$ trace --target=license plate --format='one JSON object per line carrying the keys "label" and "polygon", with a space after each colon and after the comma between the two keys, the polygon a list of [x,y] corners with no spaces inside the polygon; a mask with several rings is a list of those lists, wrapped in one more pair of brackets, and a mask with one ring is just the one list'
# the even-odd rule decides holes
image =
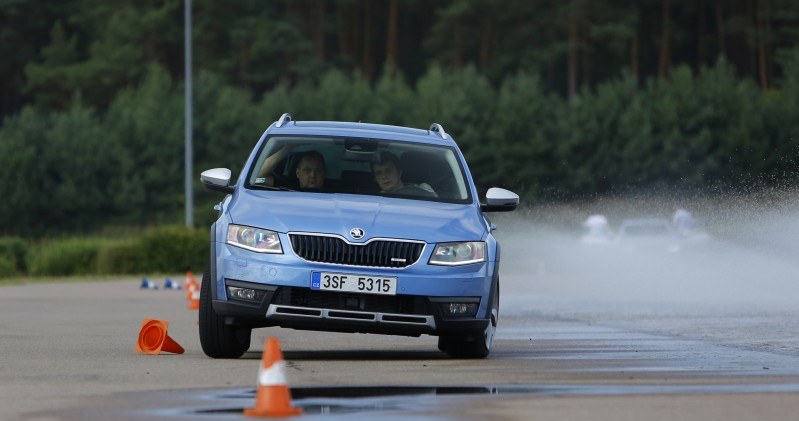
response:
{"label": "license plate", "polygon": [[389,295],[396,295],[397,277],[391,277],[349,274],[322,272],[313,272],[311,284],[311,289],[329,291],[352,292],[359,293]]}

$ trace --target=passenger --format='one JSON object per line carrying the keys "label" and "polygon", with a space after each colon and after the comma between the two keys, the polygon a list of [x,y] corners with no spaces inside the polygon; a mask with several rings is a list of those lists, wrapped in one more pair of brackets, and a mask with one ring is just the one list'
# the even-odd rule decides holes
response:
{"label": "passenger", "polygon": [[407,184],[402,181],[402,171],[399,160],[396,155],[390,152],[380,152],[380,162],[372,162],[372,169],[375,181],[381,190],[381,193],[391,193],[408,194],[426,197],[438,197],[431,186],[425,183],[415,184]]}

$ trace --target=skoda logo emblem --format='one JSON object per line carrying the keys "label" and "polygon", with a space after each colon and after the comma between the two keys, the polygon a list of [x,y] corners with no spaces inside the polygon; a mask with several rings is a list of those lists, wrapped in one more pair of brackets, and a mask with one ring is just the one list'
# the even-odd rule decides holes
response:
{"label": "skoda logo emblem", "polygon": [[364,234],[365,234],[363,230],[359,228],[353,228],[349,233],[352,238],[357,240],[363,238]]}

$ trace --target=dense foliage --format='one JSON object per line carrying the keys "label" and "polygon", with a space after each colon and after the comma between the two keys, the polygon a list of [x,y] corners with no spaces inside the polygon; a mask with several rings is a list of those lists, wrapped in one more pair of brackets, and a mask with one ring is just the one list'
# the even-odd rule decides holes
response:
{"label": "dense foliage", "polygon": [[[236,1],[194,0],[194,153],[196,170],[223,166],[238,171],[263,130],[284,111],[299,119],[360,121],[426,127],[435,120],[459,141],[480,187],[505,186],[522,193],[525,201],[657,189],[718,190],[744,188],[795,180],[799,138],[799,71],[797,50],[799,3],[785,0],[512,1],[482,0],[398,1],[308,0]],[[21,1],[0,3],[0,114],[0,193],[9,205],[0,207],[0,234],[27,237],[73,233],[110,224],[136,226],[179,222],[183,211],[183,2],[178,0],[144,1]],[[203,190],[195,178],[195,223],[204,227],[215,217],[211,207],[221,195]],[[116,259],[69,244],[76,261]],[[21,271],[10,258],[0,261],[0,270]]]}
{"label": "dense foliage", "polygon": [[[670,67],[685,64],[696,70],[723,55],[738,74],[756,81],[761,88],[775,87],[786,73],[785,60],[799,41],[799,2],[791,0],[318,0],[193,0],[193,46],[195,67],[215,73],[226,82],[258,96],[280,84],[321,79],[331,69],[360,73],[369,82],[374,82],[389,66],[398,69],[414,84],[434,64],[447,68],[462,68],[471,64],[494,85],[520,71],[539,75],[546,90],[571,95],[582,86],[595,86],[625,70],[642,79],[669,74]],[[0,3],[0,116],[15,113],[28,103],[62,111],[70,104],[69,94],[79,90],[89,105],[104,110],[122,89],[141,83],[151,63],[159,63],[174,79],[183,75],[183,0],[13,0]]]}
{"label": "dense foliage", "polygon": [[190,270],[200,273],[207,265],[209,236],[206,229],[190,229],[180,226],[164,226],[123,237],[72,237],[60,239],[31,240],[25,241],[18,238],[0,238],[0,278],[28,275],[38,276],[172,273]]}

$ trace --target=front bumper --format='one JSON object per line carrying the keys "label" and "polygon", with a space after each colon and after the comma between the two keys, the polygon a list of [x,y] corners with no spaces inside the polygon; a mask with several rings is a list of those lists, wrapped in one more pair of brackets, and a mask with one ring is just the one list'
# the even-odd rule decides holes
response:
{"label": "front bumper", "polygon": [[[306,330],[371,333],[416,336],[423,334],[466,334],[483,331],[489,322],[486,308],[498,262],[491,261],[470,265],[448,267],[425,264],[432,250],[427,250],[416,264],[400,269],[346,266],[312,262],[300,259],[290,248],[277,255],[263,255],[214,241],[212,245],[212,264],[211,273],[215,286],[212,290],[212,304],[215,311],[228,324],[256,327],[275,326]],[[314,271],[363,274],[398,277],[397,296],[387,296],[310,290],[311,276]],[[442,314],[440,303],[473,303],[477,305],[476,313],[467,316],[446,316]],[[236,286],[263,291],[261,299],[256,302],[239,300],[227,296],[226,286]]]}
{"label": "front bumper", "polygon": [[480,304],[480,297],[376,296],[346,293],[313,291],[307,288],[299,288],[226,280],[227,285],[264,291],[261,301],[227,300],[212,300],[213,309],[227,324],[254,327],[276,326],[304,330],[368,333],[411,336],[477,332],[486,329],[488,320],[478,318],[474,315],[445,317],[442,313],[440,304],[453,302]]}

